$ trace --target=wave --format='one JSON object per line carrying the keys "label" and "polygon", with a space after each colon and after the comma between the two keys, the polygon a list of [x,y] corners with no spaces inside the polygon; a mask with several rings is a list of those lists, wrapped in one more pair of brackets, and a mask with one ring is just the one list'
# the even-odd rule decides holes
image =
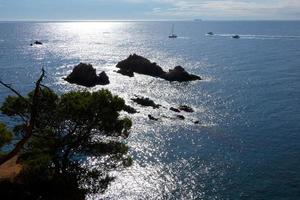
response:
{"label": "wave", "polygon": [[[263,40],[270,39],[300,39],[300,36],[296,35],[263,35],[247,34],[243,34],[239,35],[240,37],[240,39],[259,39]],[[231,37],[237,34],[215,34],[215,36],[224,37]]]}

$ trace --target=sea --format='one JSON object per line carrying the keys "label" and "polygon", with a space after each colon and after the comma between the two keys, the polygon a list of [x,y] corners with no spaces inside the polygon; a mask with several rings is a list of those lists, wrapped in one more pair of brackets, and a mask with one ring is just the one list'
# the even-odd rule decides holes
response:
{"label": "sea", "polygon": [[[133,159],[133,165],[127,169],[111,172],[115,179],[103,194],[88,195],[87,199],[170,200],[176,199],[223,200],[247,199],[262,200],[300,200],[300,21],[141,21],[70,21],[68,22],[0,22],[0,79],[25,95],[34,88],[34,83],[40,75],[42,66],[46,71],[45,84],[60,94],[75,90],[84,90],[95,91],[105,88],[125,99],[126,103],[136,108],[140,112],[129,116],[132,120],[133,124],[130,136],[126,142],[130,147],[129,153]],[[201,76],[203,80],[183,83],[166,81],[162,79],[137,74],[132,78],[116,73],[116,63],[135,53],[145,57],[158,64],[166,71],[180,65],[189,72]],[[105,70],[110,80],[110,85],[87,88],[67,83],[63,80],[79,62],[91,63],[97,70],[97,74]],[[136,95],[147,97],[162,105],[160,109],[139,106],[130,99]],[[168,108],[186,104],[196,111],[192,113],[181,112],[185,120],[177,119],[175,113]],[[5,97],[13,94],[1,85],[0,90],[0,104],[4,101]],[[0,120],[11,127],[18,121],[0,114]],[[178,38],[168,39],[172,25]],[[149,113],[160,120],[154,122],[148,119]],[[42,41],[43,45],[29,45],[36,40]],[[232,35],[240,35],[240,39],[233,39]],[[206,35],[211,31],[215,35]]]}

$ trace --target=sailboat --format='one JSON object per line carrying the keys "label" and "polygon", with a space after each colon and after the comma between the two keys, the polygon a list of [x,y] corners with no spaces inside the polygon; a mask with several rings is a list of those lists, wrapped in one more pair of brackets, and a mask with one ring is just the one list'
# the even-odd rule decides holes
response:
{"label": "sailboat", "polygon": [[172,24],[172,28],[171,33],[169,36],[169,38],[177,38],[177,36],[178,35],[174,34],[174,24]]}

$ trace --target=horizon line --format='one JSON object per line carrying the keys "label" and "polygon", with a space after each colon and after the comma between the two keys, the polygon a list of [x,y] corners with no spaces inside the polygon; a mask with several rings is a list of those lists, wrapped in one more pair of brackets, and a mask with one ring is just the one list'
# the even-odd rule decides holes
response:
{"label": "horizon line", "polygon": [[251,21],[300,21],[300,19],[241,19],[237,20],[233,19],[206,19],[196,18],[194,19],[124,19],[101,19],[93,20],[95,19],[81,20],[67,20],[61,19],[57,20],[47,19],[0,19],[0,22],[177,22],[208,22],[206,21],[212,22],[216,21],[214,22],[221,21],[219,22],[225,21],[223,22],[230,21],[241,21],[239,22],[246,21],[244,22]]}

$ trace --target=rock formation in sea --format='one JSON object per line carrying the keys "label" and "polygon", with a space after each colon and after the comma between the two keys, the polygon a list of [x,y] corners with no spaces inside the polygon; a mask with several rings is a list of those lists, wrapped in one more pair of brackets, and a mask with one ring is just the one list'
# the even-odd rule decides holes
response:
{"label": "rock formation in sea", "polygon": [[131,98],[131,100],[138,104],[143,105],[141,106],[152,107],[153,109],[157,109],[162,105],[157,104],[152,100],[148,98],[142,97],[138,97],[134,98]]}
{"label": "rock formation in sea", "polygon": [[177,118],[181,120],[185,120],[185,117],[182,115],[176,115]]}
{"label": "rock formation in sea", "polygon": [[174,69],[168,70],[170,71],[166,73],[161,76],[161,78],[162,78],[169,81],[173,81],[184,82],[188,81],[201,80],[201,78],[200,77],[196,75],[190,74],[187,72],[186,72],[184,68],[180,66],[176,66]]}
{"label": "rock formation in sea", "polygon": [[170,110],[175,112],[179,112],[177,113],[181,112],[179,109],[172,107],[171,106]]}
{"label": "rock formation in sea", "polygon": [[104,71],[102,72],[98,75],[97,76],[96,71],[91,64],[81,63],[74,67],[74,68],[71,74],[66,77],[65,80],[69,82],[69,83],[76,84],[88,87],[93,87],[96,85],[106,85],[110,83],[109,78]]}
{"label": "rock formation in sea", "polygon": [[130,106],[125,104],[123,110],[128,113],[130,114],[134,114],[137,113],[137,110],[134,108]]}
{"label": "rock formation in sea", "polygon": [[194,109],[186,105],[180,105],[178,109],[186,112],[191,112],[189,113],[194,112]]}
{"label": "rock formation in sea", "polygon": [[157,121],[160,119],[156,118],[149,114],[148,117],[150,120]]}
{"label": "rock formation in sea", "polygon": [[132,70],[128,69],[120,69],[116,72],[119,73],[125,76],[134,77],[134,72]]}
{"label": "rock formation in sea", "polygon": [[35,42],[30,44],[30,46],[37,45],[42,45],[43,43],[39,41],[35,41]]}
{"label": "rock formation in sea", "polygon": [[155,62],[153,63],[149,60],[141,56],[134,54],[128,57],[128,58],[120,62],[115,66],[120,69],[118,73],[132,77],[134,73],[142,74],[160,78],[170,81],[174,81],[183,82],[188,81],[201,80],[200,76],[195,75],[187,73],[184,68],[180,66],[177,66],[173,69],[168,72],[166,72],[158,65]]}

